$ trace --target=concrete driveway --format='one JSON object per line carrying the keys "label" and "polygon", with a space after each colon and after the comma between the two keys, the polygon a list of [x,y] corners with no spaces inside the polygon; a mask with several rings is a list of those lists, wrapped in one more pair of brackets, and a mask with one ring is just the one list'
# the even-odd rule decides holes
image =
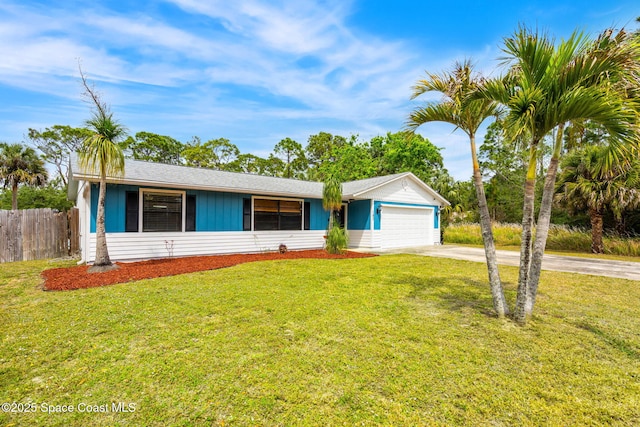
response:
{"label": "concrete driveway", "polygon": [[[633,280],[640,280],[640,262],[628,262],[599,259],[545,254],[543,259],[542,270],[548,270],[611,277]],[[428,246],[384,251],[383,253],[407,253],[428,256],[449,258],[487,263],[483,248],[479,248],[449,245],[440,245],[438,246]],[[502,265],[519,266],[519,251],[497,250],[498,263]]]}

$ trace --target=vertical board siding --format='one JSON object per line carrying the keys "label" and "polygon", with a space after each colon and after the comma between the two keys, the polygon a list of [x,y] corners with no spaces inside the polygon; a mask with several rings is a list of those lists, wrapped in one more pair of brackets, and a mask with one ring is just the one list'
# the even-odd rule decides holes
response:
{"label": "vertical board siding", "polygon": [[[187,190],[186,194],[196,196],[196,232],[216,231],[221,232],[243,230],[243,199],[252,197],[251,194],[197,190]],[[107,233],[116,233],[125,232],[126,212],[126,191],[133,191],[138,192],[141,187],[129,185],[108,184],[106,193],[105,208],[105,229]],[[328,212],[323,209],[321,199],[305,199],[310,205],[311,212],[310,223],[311,230],[326,230],[329,217]],[[99,188],[98,184],[91,184],[90,233],[96,233],[96,216]],[[161,191],[165,188],[154,188],[154,190]]]}
{"label": "vertical board siding", "polygon": [[[107,187],[105,202],[105,228],[106,232],[124,232],[126,219],[126,191],[138,191],[140,187],[128,185],[120,185],[108,184]],[[97,207],[99,192],[99,185],[92,182],[90,191],[91,197],[91,209],[90,228],[91,232],[96,232],[96,225]]]}
{"label": "vertical board siding", "polygon": [[348,206],[348,221],[347,228],[350,230],[370,230],[370,220],[371,200],[359,200],[351,202]]}
{"label": "vertical board siding", "polygon": [[322,200],[318,199],[305,199],[304,202],[309,202],[310,210],[310,230],[321,230],[323,231],[327,229],[329,220],[329,212],[324,210],[322,204]]}
{"label": "vertical board siding", "polygon": [[77,253],[79,246],[79,232],[78,209],[72,209],[69,213],[56,211],[46,208],[11,211],[0,211],[0,262],[11,262],[62,257]]}
{"label": "vertical board siding", "polygon": [[242,200],[251,196],[242,194],[201,191],[188,191],[187,194],[196,196],[196,232],[217,231],[242,231]]}

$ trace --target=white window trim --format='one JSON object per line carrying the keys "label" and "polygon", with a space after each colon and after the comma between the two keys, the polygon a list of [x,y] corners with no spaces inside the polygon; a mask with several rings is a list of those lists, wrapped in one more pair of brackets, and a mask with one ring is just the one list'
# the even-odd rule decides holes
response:
{"label": "white window trim", "polygon": [[186,191],[174,190],[170,190],[151,188],[139,188],[139,204],[138,233],[151,233],[143,231],[144,229],[143,219],[144,217],[144,193],[175,194],[180,194],[182,202],[181,212],[182,220],[182,224],[180,232],[185,232],[186,224]]}
{"label": "white window trim", "polygon": [[[251,196],[251,231],[254,232],[254,221],[255,207],[254,205],[255,199],[274,200],[292,201],[296,201],[301,203],[301,215],[302,213],[301,221],[301,226],[300,230],[304,231],[305,200],[297,198],[274,197],[262,196]],[[286,230],[262,230],[259,232],[281,232]],[[293,230],[287,230],[289,231],[295,231]]]}

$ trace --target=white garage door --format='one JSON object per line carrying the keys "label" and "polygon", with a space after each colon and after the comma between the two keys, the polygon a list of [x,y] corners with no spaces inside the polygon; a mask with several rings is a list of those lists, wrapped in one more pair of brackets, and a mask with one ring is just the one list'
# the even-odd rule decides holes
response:
{"label": "white garage door", "polygon": [[381,220],[381,234],[382,240],[381,244],[383,248],[397,248],[415,246],[433,245],[433,240],[434,210],[430,208],[404,207],[389,206],[382,207]]}

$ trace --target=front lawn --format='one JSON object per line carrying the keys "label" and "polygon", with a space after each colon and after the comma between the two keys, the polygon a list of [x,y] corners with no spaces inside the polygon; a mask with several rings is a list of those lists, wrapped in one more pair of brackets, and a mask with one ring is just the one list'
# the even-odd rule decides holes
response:
{"label": "front lawn", "polygon": [[[225,269],[68,292],[41,292],[39,271],[54,266],[46,262],[0,264],[0,403],[17,403],[9,409],[33,409],[34,413],[0,413],[0,425],[422,425],[426,424],[511,425],[632,425],[640,423],[640,293],[639,282],[543,271],[536,317],[525,329],[493,317],[485,267],[478,263],[405,255],[391,255],[355,260],[293,260],[252,263]],[[500,267],[512,301],[517,273],[516,268]]]}

